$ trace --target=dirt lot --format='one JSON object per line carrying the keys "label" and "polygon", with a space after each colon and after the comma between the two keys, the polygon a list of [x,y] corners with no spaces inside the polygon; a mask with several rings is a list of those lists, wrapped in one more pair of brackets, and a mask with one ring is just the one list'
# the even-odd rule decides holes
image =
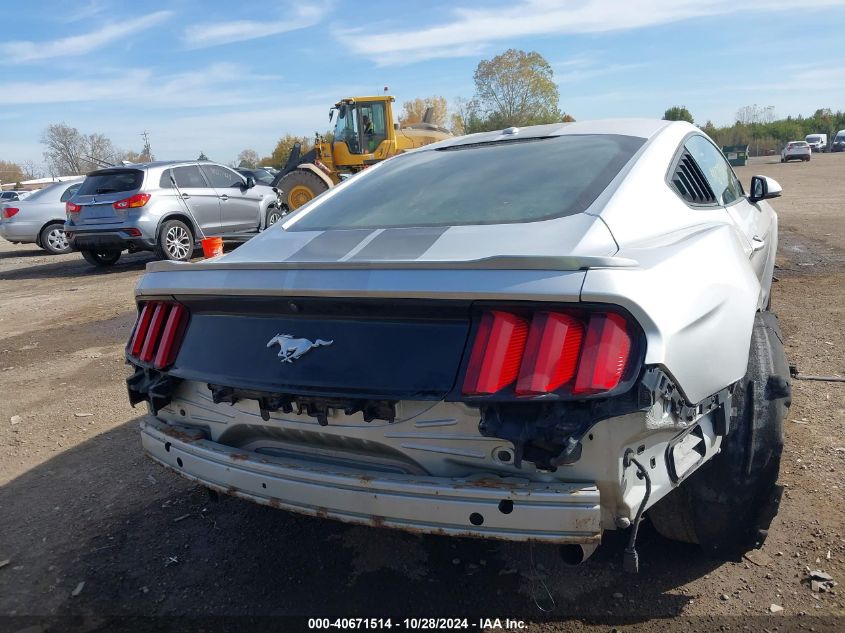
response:
{"label": "dirt lot", "polygon": [[[0,630],[116,630],[125,627],[147,630],[301,630],[307,625],[301,616],[473,616],[470,625],[478,631],[478,617],[530,620],[532,630],[555,631],[588,628],[600,631],[708,630],[845,630],[845,584],[828,593],[815,593],[802,581],[808,568],[820,569],[845,582],[845,383],[795,381],[781,476],[788,492],[766,545],[743,562],[723,564],[700,558],[695,548],[664,542],[646,524],[640,534],[641,573],[635,577],[621,573],[622,538],[613,534],[586,565],[568,568],[543,548],[410,535],[303,518],[229,497],[214,503],[202,490],[154,465],[141,455],[135,411],[126,402],[122,349],[135,317],[131,291],[149,256],[124,257],[111,271],[95,272],[76,254],[50,258],[34,247],[0,245]],[[780,214],[781,240],[773,309],[779,314],[790,360],[807,374],[845,374],[845,154],[815,156],[811,163],[753,165],[738,171],[745,184],[755,172],[779,179],[786,193],[775,205]],[[127,621],[132,616],[167,616]]]}

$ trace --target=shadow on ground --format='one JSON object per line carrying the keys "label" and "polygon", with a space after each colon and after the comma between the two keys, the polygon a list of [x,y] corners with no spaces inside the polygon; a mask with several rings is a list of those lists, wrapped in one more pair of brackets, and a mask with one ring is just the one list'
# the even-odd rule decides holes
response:
{"label": "shadow on ground", "polygon": [[[108,275],[130,271],[143,271],[147,263],[153,260],[152,256],[148,253],[124,254],[116,264],[106,267],[95,267],[87,262],[78,254],[52,257],[43,253],[31,253],[27,251],[14,251],[14,257],[33,257],[40,254],[44,256],[46,261],[39,261],[30,265],[17,267],[0,272],[0,280],[22,280],[76,278],[83,276],[102,275]],[[11,259],[8,253],[2,253],[4,259]]]}
{"label": "shadow on ground", "polygon": [[[9,535],[0,556],[12,560],[0,577],[0,613],[7,615],[78,616],[91,623],[103,618],[140,615],[201,616],[442,616],[516,617],[549,622],[575,618],[604,624],[676,617],[690,598],[670,591],[712,570],[716,564],[700,557],[695,548],[664,541],[646,526],[640,537],[641,574],[635,577],[622,573],[620,561],[624,535],[610,535],[592,559],[577,568],[563,565],[554,548],[443,537],[421,537],[388,530],[355,526],[298,516],[227,496],[214,503],[204,490],[160,468],[142,456],[135,420],[68,450],[0,488],[0,534]],[[70,595],[84,581],[77,596]]]}

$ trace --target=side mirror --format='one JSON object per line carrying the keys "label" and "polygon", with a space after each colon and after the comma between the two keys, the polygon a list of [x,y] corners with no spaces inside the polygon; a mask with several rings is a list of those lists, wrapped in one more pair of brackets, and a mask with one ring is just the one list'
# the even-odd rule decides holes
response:
{"label": "side mirror", "polygon": [[765,176],[752,176],[749,200],[753,203],[763,200],[780,197],[782,194],[782,188],[776,180]]}
{"label": "side mirror", "polygon": [[246,188],[249,189],[255,187],[256,183],[255,178],[251,176],[247,176],[246,179]]}

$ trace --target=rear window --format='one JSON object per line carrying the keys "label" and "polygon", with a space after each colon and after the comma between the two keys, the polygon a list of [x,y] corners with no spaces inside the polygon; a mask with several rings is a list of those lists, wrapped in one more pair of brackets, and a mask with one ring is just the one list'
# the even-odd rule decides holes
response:
{"label": "rear window", "polygon": [[580,213],[588,208],[645,142],[643,138],[615,135],[566,135],[557,137],[499,142],[421,151],[391,159],[366,176],[349,182],[341,192],[302,212],[287,229],[297,231],[354,228],[385,228],[419,226],[444,226],[530,222]]}
{"label": "rear window", "polygon": [[144,172],[139,170],[113,170],[115,171],[95,172],[87,176],[85,180],[77,192],[78,195],[91,195],[133,191],[141,187],[143,180]]}

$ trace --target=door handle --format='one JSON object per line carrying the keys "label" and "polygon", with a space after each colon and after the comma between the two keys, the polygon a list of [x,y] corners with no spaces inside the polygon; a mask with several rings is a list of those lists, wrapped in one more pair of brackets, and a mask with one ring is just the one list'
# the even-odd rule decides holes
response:
{"label": "door handle", "polygon": [[225,201],[229,199],[228,195],[224,194],[224,195],[219,196],[220,199]]}
{"label": "door handle", "polygon": [[766,243],[765,240],[755,235],[752,239],[752,252],[756,252],[762,250],[765,246]]}
{"label": "door handle", "polygon": [[190,195],[186,193],[182,193],[181,196],[184,199],[189,199],[190,197]]}

